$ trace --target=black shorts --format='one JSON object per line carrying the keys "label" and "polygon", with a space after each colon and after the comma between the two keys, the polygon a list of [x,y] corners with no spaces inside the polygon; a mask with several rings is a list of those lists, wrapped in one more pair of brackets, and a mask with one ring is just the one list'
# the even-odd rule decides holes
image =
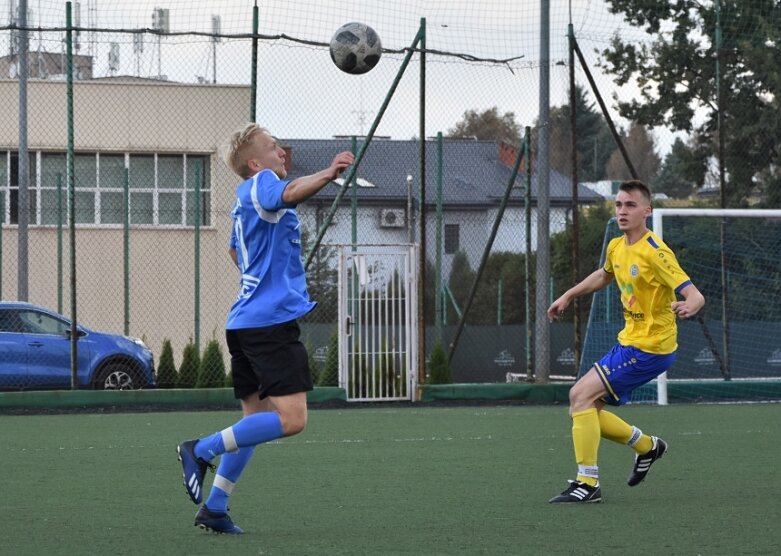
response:
{"label": "black shorts", "polygon": [[226,330],[226,339],[231,358],[231,368],[235,398],[242,399],[256,392],[261,400],[269,396],[281,396],[313,390],[312,376],[305,347],[300,341],[300,329],[296,319],[282,324],[264,327],[230,330]]}

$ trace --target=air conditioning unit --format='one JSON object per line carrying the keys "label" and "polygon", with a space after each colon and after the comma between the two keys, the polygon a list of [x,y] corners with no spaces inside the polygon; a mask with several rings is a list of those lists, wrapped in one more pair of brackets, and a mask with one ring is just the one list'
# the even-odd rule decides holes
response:
{"label": "air conditioning unit", "polygon": [[381,209],[379,215],[379,226],[383,228],[403,228],[406,224],[405,212],[404,209]]}

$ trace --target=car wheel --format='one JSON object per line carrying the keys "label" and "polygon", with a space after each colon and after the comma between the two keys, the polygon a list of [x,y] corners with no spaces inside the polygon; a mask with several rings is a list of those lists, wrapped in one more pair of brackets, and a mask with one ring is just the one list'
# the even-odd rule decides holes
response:
{"label": "car wheel", "polygon": [[136,374],[126,365],[119,363],[114,363],[108,365],[101,370],[95,383],[95,389],[102,390],[130,390],[139,388],[140,384]]}

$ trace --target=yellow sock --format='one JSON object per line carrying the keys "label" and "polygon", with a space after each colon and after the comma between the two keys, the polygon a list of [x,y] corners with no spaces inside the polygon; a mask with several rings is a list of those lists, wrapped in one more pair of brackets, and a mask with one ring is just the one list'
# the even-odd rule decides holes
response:
{"label": "yellow sock", "polygon": [[600,422],[597,409],[591,408],[586,410],[573,413],[572,435],[576,461],[578,468],[577,480],[592,486],[599,484],[597,460],[600,438]]}
{"label": "yellow sock", "polygon": [[651,450],[652,446],[652,437],[642,433],[638,428],[628,424],[615,414],[605,410],[598,411],[602,437],[615,442],[626,444],[633,448],[639,454],[644,454]]}

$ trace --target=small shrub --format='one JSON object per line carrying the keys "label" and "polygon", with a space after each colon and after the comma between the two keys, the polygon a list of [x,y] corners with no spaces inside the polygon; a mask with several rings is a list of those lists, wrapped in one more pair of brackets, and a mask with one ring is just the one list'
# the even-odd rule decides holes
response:
{"label": "small shrub", "polygon": [[312,344],[311,340],[307,337],[305,341],[303,342],[307,353],[308,359],[308,365],[312,375],[312,379],[314,384],[318,384],[319,378],[321,372],[320,364],[314,359],[315,349]]}
{"label": "small shrub", "polygon": [[452,384],[453,381],[452,372],[447,360],[447,356],[441,342],[437,342],[434,346],[431,353],[428,368],[427,384]]}
{"label": "small shrub", "polygon": [[174,361],[172,345],[170,339],[165,339],[163,343],[162,350],[157,370],[157,379],[159,388],[172,388],[176,387],[178,380],[178,373]]}
{"label": "small shrub", "polygon": [[203,357],[200,362],[196,384],[196,388],[212,388],[223,387],[225,383],[225,366],[221,349],[219,343],[216,339],[212,339],[207,345],[204,351]]}
{"label": "small shrub", "polygon": [[228,388],[233,388],[232,369],[226,373],[224,386]]}
{"label": "small shrub", "polygon": [[338,333],[335,331],[332,335],[329,343],[327,356],[322,371],[319,375],[317,383],[318,386],[337,386],[338,384],[339,363],[338,354],[339,349],[338,340]]}
{"label": "small shrub", "polygon": [[191,338],[183,351],[183,356],[182,363],[180,367],[177,385],[180,388],[191,388],[195,387],[198,377],[198,372],[200,364],[200,357],[197,348]]}

